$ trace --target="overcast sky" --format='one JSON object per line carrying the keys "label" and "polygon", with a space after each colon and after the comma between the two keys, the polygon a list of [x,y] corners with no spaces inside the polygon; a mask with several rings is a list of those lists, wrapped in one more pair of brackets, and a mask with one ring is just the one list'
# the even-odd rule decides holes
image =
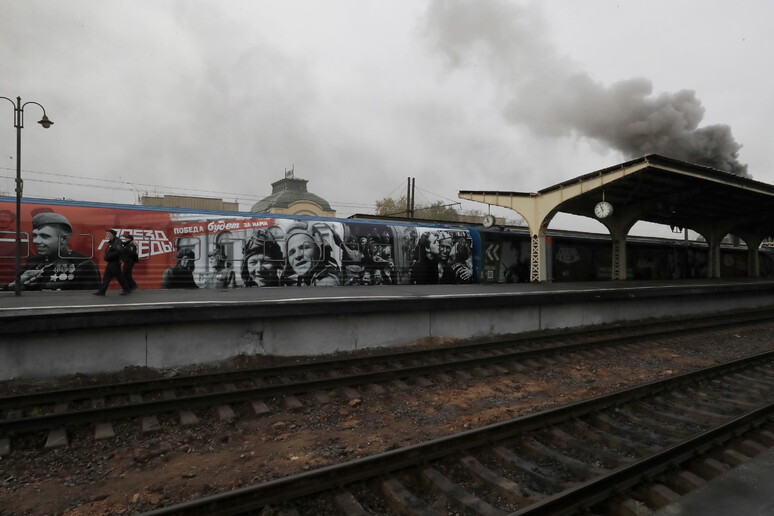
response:
{"label": "overcast sky", "polygon": [[[340,216],[373,212],[374,200],[405,194],[407,177],[416,177],[417,202],[456,202],[458,190],[533,191],[652,152],[704,163],[774,184],[770,51],[774,46],[774,2],[767,0],[617,0],[446,0],[243,0],[29,0],[5,1],[0,6],[0,95],[41,103],[55,125],[46,131],[35,123],[43,113],[36,105],[27,105],[21,152],[26,196],[134,203],[138,194],[191,194],[238,200],[246,211],[294,166],[296,177],[308,179],[309,190],[327,199]],[[0,98],[0,192],[13,195],[16,158],[12,105]],[[462,200],[462,208],[486,210],[486,206]]]}

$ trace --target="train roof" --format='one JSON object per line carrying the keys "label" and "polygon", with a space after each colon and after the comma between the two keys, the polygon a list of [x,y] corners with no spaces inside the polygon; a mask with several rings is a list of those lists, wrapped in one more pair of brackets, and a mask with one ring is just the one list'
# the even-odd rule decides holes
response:
{"label": "train roof", "polygon": [[[209,209],[177,207],[152,206],[88,201],[79,201],[67,199],[33,198],[22,198],[22,204],[41,204],[57,206],[72,206],[94,208],[129,210],[182,214],[226,217],[230,216],[235,217],[264,218],[302,220],[317,220],[344,223],[358,223],[374,225],[403,225],[408,226],[420,224],[430,227],[447,228],[466,227],[470,224],[416,219],[397,220],[375,216],[371,218],[343,218],[288,214],[281,214],[246,211],[215,210]],[[16,198],[11,196],[0,196],[0,202],[16,203]]]}

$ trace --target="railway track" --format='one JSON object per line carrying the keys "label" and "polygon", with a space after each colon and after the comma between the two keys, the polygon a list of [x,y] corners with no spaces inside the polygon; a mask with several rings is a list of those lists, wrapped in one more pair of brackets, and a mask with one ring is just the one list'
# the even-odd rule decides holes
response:
{"label": "railway track", "polygon": [[11,453],[13,439],[35,432],[46,432],[45,447],[68,445],[68,431],[77,426],[92,425],[97,440],[114,436],[113,422],[136,417],[143,433],[160,429],[158,415],[175,413],[180,424],[196,424],[196,410],[213,408],[221,419],[234,418],[233,404],[247,404],[252,413],[260,415],[271,411],[267,400],[282,399],[282,407],[291,409],[303,406],[305,397],[313,398],[309,403],[327,402],[328,392],[335,391],[346,397],[354,398],[359,395],[355,388],[365,386],[378,392],[383,384],[405,389],[410,382],[419,387],[477,375],[524,373],[556,361],[572,361],[574,354],[593,353],[604,347],[640,346],[649,339],[662,338],[688,333],[722,331],[726,328],[769,321],[774,311],[763,310],[716,315],[686,320],[644,322],[623,327],[563,332],[547,335],[501,340],[491,340],[439,349],[405,352],[222,373],[169,378],[147,381],[93,386],[4,397],[0,398],[0,456]]}
{"label": "railway track", "polygon": [[452,513],[492,515],[563,514],[643,514],[645,509],[659,508],[774,444],[774,351],[735,361],[420,444],[144,513],[149,516],[264,514],[287,515],[363,514],[440,515]]}

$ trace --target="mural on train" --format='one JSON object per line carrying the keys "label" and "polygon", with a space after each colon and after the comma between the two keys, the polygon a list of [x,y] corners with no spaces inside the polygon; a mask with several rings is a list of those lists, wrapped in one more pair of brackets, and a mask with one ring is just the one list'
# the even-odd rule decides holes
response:
{"label": "mural on train", "polygon": [[[151,209],[80,203],[63,203],[54,205],[25,202],[22,207],[22,289],[29,290],[97,289],[104,266],[103,257],[108,241],[104,234],[107,229],[115,229],[119,236],[132,235],[140,258],[132,273],[140,288],[217,288],[279,286],[313,286],[468,283],[473,281],[472,238],[468,229],[426,225],[411,225],[255,214],[195,213],[171,209]],[[0,282],[6,290],[14,288],[15,218],[12,205],[0,201]]]}
{"label": "mural on train", "polygon": [[[114,229],[119,236],[133,235],[139,259],[132,273],[140,288],[213,288],[311,286],[504,283],[529,281],[530,239],[526,229],[505,229],[398,221],[320,218],[249,213],[214,212],[55,200],[23,200],[21,226],[22,289],[31,290],[97,289],[105,267],[106,229]],[[627,277],[633,279],[707,278],[707,246],[700,242],[630,237],[627,241]],[[611,279],[611,241],[607,235],[550,230],[546,243],[548,275],[553,281],[582,281]],[[14,290],[16,220],[14,197],[0,197],[0,288]],[[746,247],[725,246],[721,248],[721,277],[746,277],[749,271]],[[760,276],[774,276],[774,262],[769,249],[760,249]]]}

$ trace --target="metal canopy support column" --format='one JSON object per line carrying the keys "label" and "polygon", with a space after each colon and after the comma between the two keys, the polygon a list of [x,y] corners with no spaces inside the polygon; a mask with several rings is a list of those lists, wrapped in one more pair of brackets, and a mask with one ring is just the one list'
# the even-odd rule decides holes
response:
{"label": "metal canopy support column", "polygon": [[627,264],[626,241],[629,232],[638,219],[638,213],[632,210],[628,211],[623,207],[618,212],[614,212],[612,217],[602,221],[610,233],[612,241],[612,257],[611,280],[627,280]]}
{"label": "metal canopy support column", "polygon": [[[753,247],[748,247],[748,277],[753,278],[760,278],[760,262],[758,250],[758,246],[760,245],[760,241]],[[750,245],[748,242],[748,246]]]}
{"label": "metal canopy support column", "polygon": [[625,237],[621,239],[614,238],[612,241],[612,261],[611,280],[624,280],[627,278],[626,257],[626,240]]}
{"label": "metal canopy support column", "polygon": [[720,268],[720,245],[722,240],[729,232],[732,226],[729,224],[710,223],[705,225],[697,225],[694,229],[704,237],[708,245],[708,266],[707,277],[716,279],[721,277]]}
{"label": "metal canopy support column", "polygon": [[756,278],[760,277],[760,262],[759,249],[761,244],[767,235],[765,232],[741,231],[734,232],[745,241],[748,249],[748,267],[747,269],[749,278]]}
{"label": "metal canopy support column", "polygon": [[718,279],[721,277],[720,270],[720,243],[723,237],[714,237],[707,241],[709,246],[708,249],[708,278]]}
{"label": "metal canopy support column", "polygon": [[560,198],[554,196],[547,198],[532,194],[503,193],[499,192],[460,192],[460,198],[467,199],[514,210],[524,219],[528,226],[530,234],[530,282],[539,282],[547,280],[546,231],[549,223],[555,213],[556,206],[561,202]]}
{"label": "metal canopy support column", "polygon": [[530,271],[530,282],[539,282],[546,281],[547,277],[546,256],[546,240],[545,233],[541,234],[534,234],[530,230],[531,236]]}

